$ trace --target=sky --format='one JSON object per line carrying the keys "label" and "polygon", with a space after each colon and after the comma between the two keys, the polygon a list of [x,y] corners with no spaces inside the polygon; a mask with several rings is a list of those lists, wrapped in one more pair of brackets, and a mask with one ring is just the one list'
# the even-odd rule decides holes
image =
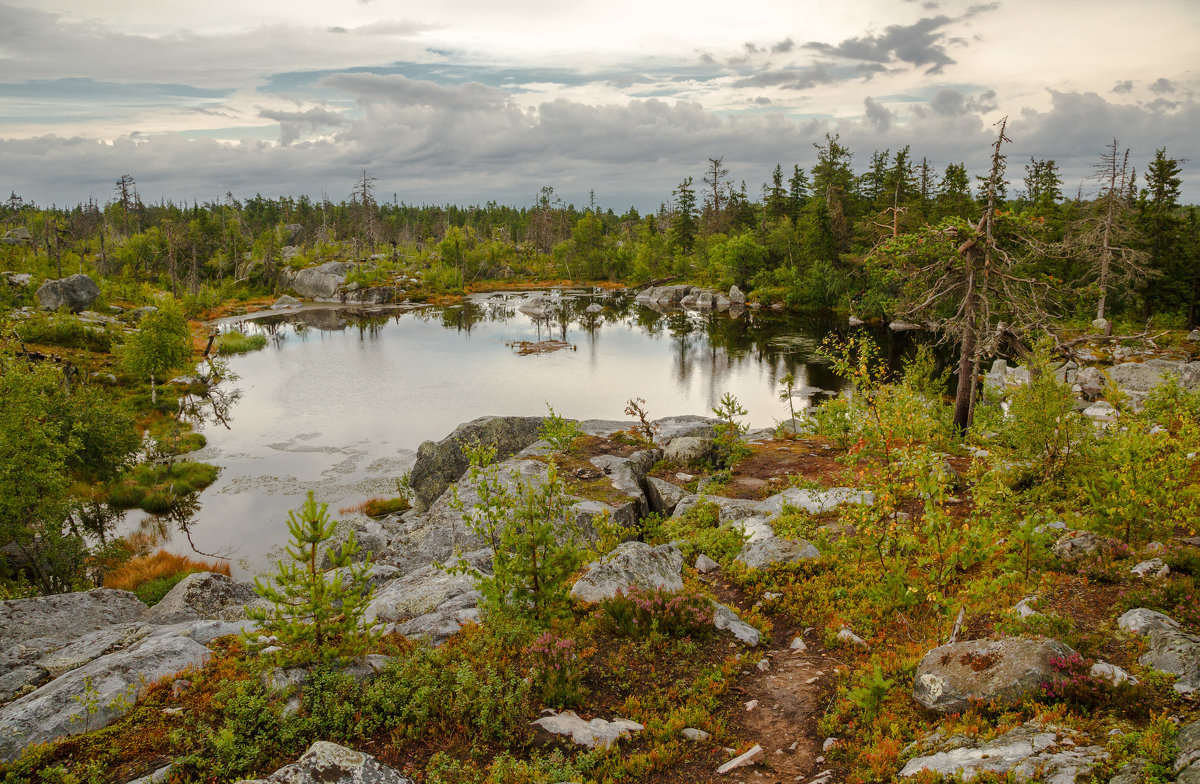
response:
{"label": "sky", "polygon": [[839,134],[861,172],[874,151],[909,148],[939,171],[957,161],[982,174],[1000,118],[1007,117],[1009,177],[1018,192],[1030,156],[1057,161],[1067,194],[1095,192],[1092,166],[1115,137],[1141,172],[1159,147],[1184,164],[1183,201],[1200,203],[1200,1],[1192,0],[905,0],[670,0],[490,0],[209,0],[198,2],[127,0],[0,0],[0,188],[41,204],[112,200],[115,179],[130,173],[143,200],[207,201],[254,195],[349,199],[364,170],[375,178],[377,199],[415,204],[531,204],[545,185],[568,204],[653,210],[689,175],[699,182],[710,158],[718,158],[755,198],[776,165],[810,167],[826,134]]}

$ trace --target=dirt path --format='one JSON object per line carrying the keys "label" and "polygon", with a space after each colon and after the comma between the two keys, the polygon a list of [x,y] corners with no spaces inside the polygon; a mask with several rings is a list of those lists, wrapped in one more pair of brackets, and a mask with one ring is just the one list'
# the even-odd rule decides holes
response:
{"label": "dirt path", "polygon": [[[830,784],[840,779],[836,770],[825,764],[817,725],[833,687],[834,669],[839,663],[822,648],[820,632],[787,626],[784,618],[776,618],[772,641],[758,666],[745,668],[731,691],[740,704],[732,711],[731,726],[746,746],[759,744],[765,753],[757,765],[736,769],[723,776],[712,775],[714,779],[757,784],[789,784],[797,781]],[[704,578],[713,588],[719,599],[741,613],[749,609],[745,596],[738,589],[723,582],[719,572]],[[796,637],[802,640],[803,648],[791,648]]]}

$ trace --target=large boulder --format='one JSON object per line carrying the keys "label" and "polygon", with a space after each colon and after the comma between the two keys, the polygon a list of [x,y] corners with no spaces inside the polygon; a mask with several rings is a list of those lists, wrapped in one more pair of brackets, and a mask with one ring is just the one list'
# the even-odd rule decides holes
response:
{"label": "large boulder", "polygon": [[664,459],[679,465],[694,465],[709,461],[713,454],[714,442],[711,437],[691,436],[673,438],[664,451]]}
{"label": "large boulder", "polygon": [[417,459],[408,477],[414,494],[413,505],[419,512],[428,509],[443,492],[466,472],[470,462],[462,447],[478,442],[496,448],[496,461],[503,461],[538,440],[543,419],[539,417],[509,417],[485,416],[460,425],[450,435],[438,442],[427,441],[418,446]]}
{"label": "large boulder", "polygon": [[651,511],[663,516],[670,516],[674,510],[679,501],[690,493],[676,485],[654,477],[646,477],[646,495]]}
{"label": "large boulder", "polygon": [[641,732],[644,728],[642,724],[629,720],[619,718],[609,721],[597,718],[586,721],[570,710],[566,710],[561,713],[548,715],[531,723],[551,735],[569,736],[573,743],[590,748],[608,748],[620,739],[629,737],[631,732]]}
{"label": "large boulder", "polygon": [[35,293],[36,301],[41,308],[52,311],[64,307],[75,313],[88,309],[96,300],[101,292],[98,286],[89,276],[82,274],[76,274],[65,278],[47,281],[40,286]]}
{"label": "large boulder", "polygon": [[1184,632],[1180,629],[1159,627],[1150,629],[1146,635],[1146,652],[1137,660],[1144,666],[1175,675],[1177,679],[1174,685],[1175,691],[1186,694],[1200,690],[1200,636]]}
{"label": "large boulder", "polygon": [[1144,399],[1151,389],[1164,381],[1168,375],[1175,375],[1184,388],[1193,389],[1200,385],[1200,362],[1189,363],[1155,358],[1140,363],[1128,362],[1113,365],[1107,372],[1108,378],[1119,387],[1136,403]]}
{"label": "large boulder", "polygon": [[353,267],[351,263],[331,261],[317,266],[305,268],[297,273],[292,283],[292,288],[302,297],[329,299],[334,297],[345,282],[346,275]]}
{"label": "large boulder", "polygon": [[1197,784],[1200,780],[1200,721],[1194,721],[1183,726],[1176,737],[1175,744],[1178,750],[1173,766],[1177,774],[1176,781],[1185,784]]}
{"label": "large boulder", "polygon": [[1036,691],[1042,684],[1055,681],[1061,674],[1051,663],[1051,659],[1069,657],[1076,652],[1062,642],[1046,638],[1009,637],[998,639],[980,639],[948,644],[929,651],[920,662],[915,675],[913,693],[914,699],[925,707],[943,713],[960,712],[968,708],[972,700],[1015,702]]}
{"label": "large boulder", "polygon": [[612,455],[601,455],[593,458],[589,461],[607,476],[614,490],[631,501],[636,506],[636,517],[645,516],[650,510],[650,505],[643,488],[648,472],[662,456],[662,449],[649,449],[636,452],[627,457],[620,457]]}
{"label": "large boulder", "polygon": [[293,223],[282,226],[283,242],[284,246],[295,246],[299,241],[303,234],[303,225]]}
{"label": "large boulder", "polygon": [[262,601],[251,585],[238,582],[227,576],[211,572],[192,573],[178,583],[147,613],[146,620],[153,623],[166,624],[199,619],[241,620],[246,618],[246,606],[251,604],[262,605]]}
{"label": "large boulder", "polygon": [[375,760],[373,756],[326,741],[316,741],[298,761],[281,768],[265,779],[247,780],[239,784],[412,784],[412,780]]}
{"label": "large boulder", "polygon": [[70,671],[33,692],[0,708],[0,761],[12,762],[26,746],[36,743],[46,743],[61,737],[98,729],[121,717],[133,702],[142,686],[190,667],[199,667],[207,661],[210,652],[204,645],[188,637],[173,635],[154,635],[127,649],[102,656],[81,667]]}
{"label": "large boulder", "polygon": [[1085,559],[1104,557],[1111,558],[1119,551],[1121,544],[1117,541],[1092,532],[1078,531],[1070,531],[1060,537],[1051,548],[1054,555],[1062,561],[1068,563]]}
{"label": "large boulder", "polygon": [[599,602],[627,591],[634,586],[645,589],[660,589],[668,591],[677,591],[683,589],[682,574],[683,557],[681,552],[672,545],[651,546],[642,542],[631,541],[621,544],[605,557],[591,566],[572,588],[571,597],[586,602]]}
{"label": "large boulder", "polygon": [[87,591],[0,602],[0,654],[6,653],[15,646],[43,653],[59,649],[94,631],[119,624],[142,620],[147,612],[147,606],[132,592],[101,588]]}
{"label": "large boulder", "polygon": [[820,554],[816,547],[806,540],[793,540],[775,536],[771,536],[748,542],[743,548],[735,560],[752,569],[763,569],[775,565],[796,563],[819,558]]}

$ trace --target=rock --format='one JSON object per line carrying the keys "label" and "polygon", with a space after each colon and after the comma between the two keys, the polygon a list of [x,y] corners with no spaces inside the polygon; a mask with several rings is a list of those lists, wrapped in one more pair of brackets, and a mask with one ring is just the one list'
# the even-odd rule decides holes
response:
{"label": "rock", "polygon": [[729,631],[739,640],[752,647],[756,647],[762,638],[759,631],[744,621],[729,607],[723,604],[713,601],[714,615],[713,622],[716,629]]}
{"label": "rock", "polygon": [[1177,621],[1162,613],[1145,608],[1135,608],[1124,613],[1117,620],[1118,628],[1126,630],[1139,635],[1145,635],[1155,629],[1178,629],[1180,625]]}
{"label": "rock", "polygon": [[105,654],[124,647],[145,637],[148,629],[144,624],[134,623],[125,623],[99,629],[81,637],[70,644],[44,656],[36,662],[36,666],[44,670],[50,679],[56,678],[70,671],[86,664]]}
{"label": "rock", "polygon": [[1121,767],[1113,777],[1108,780],[1108,784],[1142,784],[1146,779],[1144,775],[1145,769],[1150,762],[1144,758],[1135,758]]}
{"label": "rock", "polygon": [[344,546],[352,533],[359,550],[351,559],[352,563],[362,563],[376,554],[386,551],[393,537],[393,533],[385,523],[379,520],[364,516],[351,519],[339,525],[327,551],[322,557],[321,568],[329,570],[334,562],[330,559],[328,550],[332,550],[334,555],[340,556]]}
{"label": "rock", "polygon": [[267,606],[250,584],[237,582],[225,575],[209,572],[192,573],[174,586],[146,615],[146,620],[152,623],[167,624],[199,619],[240,620],[246,618],[246,605]]}
{"label": "rock", "polygon": [[791,650],[803,653],[803,652],[807,651],[807,646],[801,637],[797,636],[792,641],[789,647]]}
{"label": "rock", "polygon": [[1090,675],[1108,680],[1111,684],[1115,685],[1126,682],[1136,685],[1139,681],[1122,668],[1107,662],[1096,661],[1090,669]]}
{"label": "rock", "polygon": [[913,331],[922,329],[921,325],[901,320],[892,320],[888,326],[890,330],[896,332]]}
{"label": "rock", "polygon": [[1054,555],[1062,561],[1069,563],[1087,558],[1102,557],[1108,558],[1114,556],[1118,551],[1120,543],[1115,540],[1091,532],[1069,531],[1057,540],[1051,549]]}
{"label": "rock", "polygon": [[1173,766],[1177,774],[1177,781],[1192,784],[1200,780],[1200,721],[1194,721],[1181,727],[1175,739],[1175,743],[1178,750]]}
{"label": "rock", "polygon": [[747,543],[735,560],[753,569],[763,569],[773,565],[797,563],[804,560],[818,559],[821,555],[815,546],[805,540],[794,540],[773,536]]}
{"label": "rock", "polygon": [[710,733],[694,728],[688,727],[681,730],[681,736],[692,741],[701,741],[709,739],[712,735]]}
{"label": "rock", "polygon": [[419,446],[416,459],[409,478],[414,493],[413,504],[418,511],[425,511],[455,481],[465,473],[469,465],[469,461],[462,448],[476,441],[496,448],[496,461],[503,461],[537,441],[543,420],[541,417],[509,417],[485,416],[460,425],[447,437],[438,442],[426,441]]}
{"label": "rock", "polygon": [[165,784],[169,777],[170,772],[174,769],[174,764],[168,764],[157,769],[147,775],[131,781],[127,784]]}
{"label": "rock", "polygon": [[657,309],[666,309],[678,306],[684,298],[693,291],[693,286],[685,284],[682,285],[651,287],[638,294],[636,301],[640,304]]}
{"label": "rock", "polygon": [[1159,558],[1152,558],[1138,563],[1130,569],[1130,572],[1140,577],[1166,577],[1170,572],[1170,568]]}
{"label": "rock", "polygon": [[849,327],[856,327],[863,326],[866,322],[860,318],[855,315],[851,314],[849,317],[847,322]]}
{"label": "rock", "polygon": [[1109,403],[1105,401],[1099,401],[1082,410],[1083,416],[1097,423],[1107,423],[1116,421],[1120,413]]}
{"label": "rock", "polygon": [[282,241],[285,246],[295,246],[300,240],[303,234],[304,229],[301,224],[292,223],[282,226]]}
{"label": "rock", "polygon": [[745,295],[738,286],[734,285],[729,289],[728,297],[731,305],[744,305],[746,300]]}
{"label": "rock", "polygon": [[1108,327],[1109,323],[1106,319],[1102,318],[1098,318],[1091,321],[1091,327],[1098,330],[1104,330]]}
{"label": "rock", "polygon": [[85,310],[95,302],[101,292],[98,286],[89,276],[82,274],[75,274],[66,278],[46,281],[35,291],[35,299],[42,309],[54,311],[64,307],[75,313]]}
{"label": "rock", "polygon": [[1057,679],[1058,671],[1050,663],[1050,659],[1066,657],[1076,653],[1070,647],[1058,641],[1045,638],[1010,637],[994,640],[972,640],[944,645],[927,652],[916,669],[913,692],[914,699],[925,707],[942,713],[959,712],[967,709],[972,699],[1013,703],[1034,692],[1043,684]]}
{"label": "rock", "polygon": [[[97,729],[122,716],[133,701],[142,685],[176,673],[183,669],[202,665],[209,657],[209,650],[194,640],[180,636],[163,635],[150,637],[125,650],[105,655],[56,679],[0,709],[0,761],[11,762],[27,746],[34,743],[46,743],[63,736]],[[95,711],[89,717],[81,702],[90,697],[95,699]]]}
{"label": "rock", "polygon": [[761,746],[756,744],[749,750],[741,755],[719,767],[716,772],[722,775],[738,768],[749,766],[754,764],[764,758],[765,753]]}
{"label": "rock", "polygon": [[629,737],[630,733],[643,731],[644,726],[634,721],[619,718],[609,721],[597,718],[590,721],[585,721],[572,711],[566,710],[560,713],[544,716],[531,723],[551,734],[569,736],[573,743],[590,748],[608,748],[620,739]]}
{"label": "rock", "polygon": [[28,288],[32,282],[32,275],[28,273],[15,273],[6,271],[0,273],[0,278],[9,286],[20,289]]}
{"label": "rock", "polygon": [[673,439],[681,437],[698,436],[712,438],[714,433],[713,426],[719,422],[715,418],[696,415],[682,415],[657,419],[652,422],[657,432],[657,438],[660,443],[667,444]]}
{"label": "rock", "polygon": [[316,741],[298,761],[281,768],[265,779],[254,781],[266,784],[413,784],[412,780],[402,775],[393,769],[378,762],[370,755],[326,741]]}
{"label": "rock", "polygon": [[597,303],[594,303],[589,305],[585,308],[585,312],[591,314],[599,313],[603,311],[603,307]]}
{"label": "rock", "polygon": [[836,639],[846,644],[866,648],[868,647],[867,643],[850,629],[845,626],[837,632]]}
{"label": "rock", "polygon": [[1096,400],[1103,391],[1105,384],[1105,378],[1099,369],[1094,367],[1083,367],[1076,373],[1074,383],[1079,385],[1081,394],[1084,399],[1090,401]]}
{"label": "rock", "polygon": [[706,555],[700,554],[697,558],[695,564],[695,569],[699,572],[705,574],[712,572],[720,568],[718,563],[713,560]]}
{"label": "rock", "polygon": [[713,439],[708,437],[686,436],[672,439],[664,451],[664,459],[679,465],[695,465],[707,462],[713,454]]}
{"label": "rock", "polygon": [[787,505],[814,514],[829,511],[843,504],[854,504],[871,505],[875,503],[875,493],[851,488],[838,487],[824,490],[789,488],[762,501],[759,508],[769,518],[777,517]]}
{"label": "rock", "polygon": [[271,310],[291,309],[301,307],[303,303],[294,297],[284,294],[275,301],[272,305]]}
{"label": "rock", "polygon": [[1200,636],[1190,634],[1174,628],[1152,628],[1147,634],[1147,650],[1138,660],[1139,664],[1178,676],[1173,688],[1179,693],[1186,694],[1196,691],[1200,686]]}
{"label": "rock", "polygon": [[[36,657],[62,648],[92,632],[119,624],[141,621],[148,609],[132,592],[101,588],[87,591],[0,602],[0,654],[18,645]],[[0,658],[0,675],[4,668]]]}
{"label": "rock", "polygon": [[669,516],[673,513],[678,502],[689,493],[678,486],[655,477],[648,477],[645,479],[646,485],[646,498],[651,511],[664,516]]}
{"label": "rock", "polygon": [[935,753],[910,760],[899,773],[905,778],[927,771],[969,782],[986,772],[1009,780],[1024,781],[1035,777],[1050,784],[1074,784],[1076,777],[1095,766],[1107,756],[1101,746],[1082,746],[1068,736],[1061,740],[1054,729],[1029,722],[989,741],[983,742],[957,735],[938,745]]}
{"label": "rock", "polygon": [[1037,596],[1029,596],[1021,599],[1012,609],[1017,616],[1023,619],[1035,616],[1042,615],[1031,606],[1036,602],[1038,598]]}
{"label": "rock", "polygon": [[32,235],[28,228],[22,226],[18,226],[6,232],[0,240],[4,244],[14,245],[21,244],[28,244],[32,239]]}
{"label": "rock", "polygon": [[571,596],[578,601],[597,602],[614,597],[618,593],[635,586],[647,589],[660,589],[666,591],[678,591],[682,589],[682,553],[671,544],[654,547],[641,542],[632,541],[623,543],[589,569],[572,587]]}
{"label": "rock", "polygon": [[614,489],[632,501],[636,507],[635,518],[641,518],[650,512],[650,506],[646,496],[642,489],[647,473],[662,456],[662,450],[654,448],[635,452],[627,457],[621,457],[610,455],[602,455],[590,459],[591,464],[602,471],[609,479]]}
{"label": "rock", "polygon": [[336,295],[340,287],[344,284],[348,272],[353,268],[352,264],[345,262],[331,261],[320,265],[303,269],[297,273],[292,283],[292,287],[301,297],[330,299]]}
{"label": "rock", "polygon": [[430,565],[385,584],[368,606],[365,615],[367,622],[392,622],[400,632],[410,637],[429,637],[433,645],[439,645],[459,630],[466,623],[479,621],[478,604],[480,595],[474,586],[474,580],[470,575],[452,574]]}
{"label": "rock", "polygon": [[1200,329],[1194,329],[1190,331],[1186,337],[1186,340],[1190,342],[1200,342]]}

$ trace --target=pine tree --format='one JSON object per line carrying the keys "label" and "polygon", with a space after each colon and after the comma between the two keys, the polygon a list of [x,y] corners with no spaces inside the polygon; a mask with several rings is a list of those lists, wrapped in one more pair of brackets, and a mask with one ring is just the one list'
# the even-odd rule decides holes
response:
{"label": "pine tree", "polygon": [[373,641],[374,633],[364,627],[364,615],[374,590],[368,581],[370,558],[357,566],[353,560],[359,549],[353,535],[339,548],[326,548],[324,553],[331,565],[329,569],[321,568],[322,548],[333,536],[337,522],[330,519],[325,502],[318,505],[311,490],[299,512],[289,512],[288,528],[291,537],[287,550],[291,562],[278,561],[278,574],[266,581],[255,578],[255,591],[274,605],[272,610],[250,608],[247,615],[260,623],[260,632],[277,637],[282,664],[300,664],[319,661],[331,662],[364,654]]}

